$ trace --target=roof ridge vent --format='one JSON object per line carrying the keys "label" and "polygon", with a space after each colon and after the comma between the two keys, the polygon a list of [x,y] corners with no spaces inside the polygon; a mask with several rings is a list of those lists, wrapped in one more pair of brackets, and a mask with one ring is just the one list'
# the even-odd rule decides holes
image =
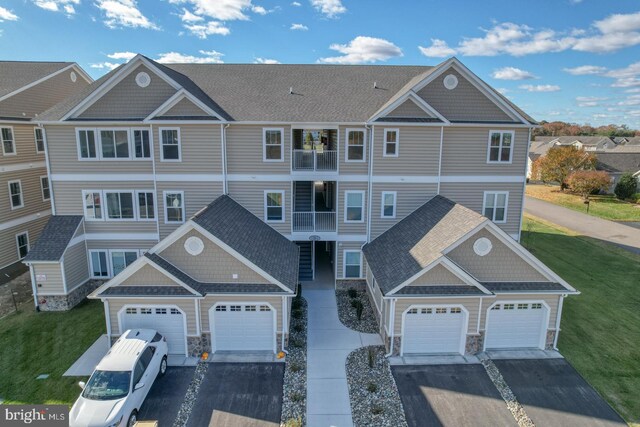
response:
{"label": "roof ridge vent", "polygon": [[374,81],[373,86],[374,89],[377,89],[378,88],[377,84],[378,83]]}
{"label": "roof ridge vent", "polygon": [[289,92],[289,94],[293,94],[293,87],[290,87]]}

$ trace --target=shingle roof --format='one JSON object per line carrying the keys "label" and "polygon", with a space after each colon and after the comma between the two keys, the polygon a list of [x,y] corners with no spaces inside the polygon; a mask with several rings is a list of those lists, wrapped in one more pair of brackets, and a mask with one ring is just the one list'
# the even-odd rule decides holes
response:
{"label": "shingle roof", "polygon": [[60,70],[73,64],[72,62],[48,62],[26,61],[0,61],[0,97],[4,96]]}
{"label": "shingle roof", "polygon": [[59,261],[83,218],[82,216],[72,215],[55,215],[50,217],[46,225],[35,244],[23,260],[23,262],[51,261]]}
{"label": "shingle roof", "polygon": [[569,291],[564,286],[559,283],[547,282],[482,282],[481,284],[488,290],[495,293],[506,292],[527,292],[538,291],[542,292],[549,291]]}
{"label": "shingle roof", "polygon": [[146,297],[161,296],[194,296],[196,295],[182,286],[131,286],[122,285],[105,288],[100,294],[100,296],[142,296]]}
{"label": "shingle roof", "polygon": [[456,296],[463,295],[469,295],[473,296],[478,295],[486,295],[482,290],[475,286],[467,285],[449,285],[447,286],[406,286],[400,289],[395,295],[402,295],[406,296],[413,295],[439,296],[456,295]]}
{"label": "shingle roof", "polygon": [[607,152],[596,152],[597,162],[596,169],[616,173],[630,172],[633,173],[640,171],[640,152],[619,153]]}
{"label": "shingle roof", "polygon": [[370,268],[383,293],[387,293],[421,271],[434,261],[442,256],[442,251],[457,241],[469,232],[484,222],[486,218],[475,212],[444,197],[437,195],[374,240],[363,247],[363,252]]}

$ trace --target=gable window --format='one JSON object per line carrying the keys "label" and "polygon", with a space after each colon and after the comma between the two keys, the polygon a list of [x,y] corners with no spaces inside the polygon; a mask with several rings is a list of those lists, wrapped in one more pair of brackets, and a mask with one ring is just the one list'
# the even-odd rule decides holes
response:
{"label": "gable window", "polygon": [[138,258],[138,251],[111,251],[111,258],[112,272],[113,276],[117,275]]}
{"label": "gable window", "polygon": [[105,192],[107,212],[107,218],[111,220],[120,220],[133,219],[135,218],[133,198],[133,192]]}
{"label": "gable window", "polygon": [[265,221],[270,222],[284,222],[284,191],[276,191],[267,190],[265,193]]}
{"label": "gable window", "polygon": [[136,192],[137,196],[138,210],[138,215],[139,219],[144,220],[151,220],[155,219],[155,213],[154,196],[153,192],[141,191]]}
{"label": "gable window", "polygon": [[384,138],[383,157],[398,157],[399,139],[399,129],[384,129]]}
{"label": "gable window", "polygon": [[133,136],[134,152],[135,158],[150,158],[150,134],[148,130],[141,129],[139,130],[133,130]]}
{"label": "gable window", "polygon": [[514,131],[490,131],[489,137],[488,160],[489,163],[511,163],[512,159],[512,152],[514,136]]}
{"label": "gable window", "polygon": [[39,153],[44,153],[45,149],[44,136],[44,130],[41,128],[34,128],[34,133],[36,148],[36,152]]}
{"label": "gable window", "polygon": [[92,277],[97,278],[102,278],[109,277],[108,260],[106,251],[90,251],[91,271]]}
{"label": "gable window", "polygon": [[129,145],[128,130],[100,130],[101,151],[102,157],[106,159],[113,158],[129,158]]}
{"label": "gable window", "polygon": [[394,192],[382,192],[381,200],[382,204],[381,211],[381,218],[395,218],[396,214],[396,200],[397,194],[394,190]]}
{"label": "gable window", "polygon": [[344,278],[360,278],[362,269],[361,256],[361,252],[357,250],[344,250]]}
{"label": "gable window", "polygon": [[84,213],[85,219],[92,220],[100,220],[103,218],[102,213],[102,206],[101,193],[98,191],[83,191],[83,195]]}
{"label": "gable window", "polygon": [[364,222],[363,216],[364,196],[364,191],[345,191],[345,222]]}
{"label": "gable window", "polygon": [[483,212],[484,216],[496,223],[505,223],[507,218],[508,192],[484,192],[484,199]]}
{"label": "gable window", "polygon": [[365,137],[365,131],[358,129],[346,129],[346,139],[347,143],[346,148],[346,162],[364,162],[365,156],[365,147],[364,143]]}
{"label": "gable window", "polygon": [[184,222],[184,195],[182,191],[178,192],[170,192],[168,191],[163,193],[165,201],[165,223],[180,223]]}
{"label": "gable window", "polygon": [[77,130],[77,137],[79,154],[79,158],[84,159],[97,159],[95,132],[94,130],[79,129],[81,130]]}
{"label": "gable window", "polygon": [[21,208],[24,206],[23,201],[23,197],[21,185],[21,180],[16,180],[14,181],[10,181],[8,182],[10,201],[12,210],[15,209]]}
{"label": "gable window", "polygon": [[0,138],[2,141],[2,145],[3,155],[7,156],[8,155],[16,155],[15,144],[14,146],[13,129],[10,127],[4,127],[0,129]]}
{"label": "gable window", "polygon": [[265,128],[263,131],[263,161],[284,161],[283,138],[283,129],[275,129]]}
{"label": "gable window", "polygon": [[16,237],[16,242],[18,254],[20,259],[24,258],[28,253],[30,249],[29,244],[28,232],[22,232],[24,233],[17,234]]}
{"label": "gable window", "polygon": [[49,181],[47,176],[42,176],[40,177],[41,189],[43,201],[46,201],[50,200],[50,192]]}
{"label": "gable window", "polygon": [[179,129],[174,129],[160,128],[161,140],[161,161],[181,161],[180,133]]}

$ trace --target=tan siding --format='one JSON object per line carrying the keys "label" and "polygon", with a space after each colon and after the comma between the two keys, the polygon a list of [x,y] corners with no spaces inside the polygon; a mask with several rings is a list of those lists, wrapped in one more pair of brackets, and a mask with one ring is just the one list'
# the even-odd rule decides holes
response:
{"label": "tan siding", "polygon": [[[365,242],[338,242],[337,252],[338,251],[337,255],[336,278],[339,279],[344,279],[344,250],[361,250],[362,246]],[[367,271],[364,260],[364,255],[362,255],[363,265],[362,271],[363,277],[366,277]]]}
{"label": "tan siding", "polygon": [[[25,170],[3,173],[0,174],[0,223],[20,218],[29,215],[51,209],[50,201],[43,201],[40,180],[40,175],[46,175],[46,169],[39,168],[35,170]],[[21,184],[23,207],[14,209],[11,209],[8,181],[20,180]]]}
{"label": "tan siding", "polygon": [[[368,174],[368,163],[370,158],[369,133],[370,131],[361,126],[340,126],[338,134],[338,156],[339,170],[340,174],[351,174],[364,175]],[[347,129],[365,129],[365,162],[346,162],[346,149],[347,145],[346,143]]]}
{"label": "tan siding", "polygon": [[[439,172],[439,159],[441,127],[414,127],[404,126],[395,128],[392,123],[387,126],[374,126],[374,146],[373,175],[426,175],[437,176]],[[383,157],[385,129],[397,129],[399,133],[398,157]]]}
{"label": "tan siding", "polygon": [[[277,331],[282,331],[282,298],[280,297],[259,295],[235,296],[207,295],[200,303],[201,319],[201,327],[203,332],[210,332],[209,309],[219,302],[237,302],[241,303],[246,302],[266,302],[272,305],[277,312],[276,318],[277,320]],[[281,343],[277,343],[278,347]]]}
{"label": "tan siding", "polygon": [[[179,126],[165,125],[160,126],[154,126],[154,150],[156,159],[156,174],[168,174],[172,173],[181,174],[187,173],[192,174],[222,174],[221,136],[221,130],[219,125],[183,125]],[[164,162],[160,160],[161,152],[160,128],[180,128],[181,158],[181,162]]]}
{"label": "tan siding", "polygon": [[499,302],[522,301],[542,301],[546,302],[550,309],[550,312],[548,329],[555,329],[555,325],[560,295],[508,295],[498,296],[494,299],[485,299],[483,303],[482,314],[480,326],[480,330],[485,330],[487,312],[490,306],[495,303]]}
{"label": "tan siding", "polygon": [[82,284],[89,279],[88,261],[84,241],[67,249],[64,255],[64,271],[68,289],[70,291],[77,286]]}
{"label": "tan siding", "polygon": [[64,288],[61,265],[58,263],[33,263],[34,275],[46,275],[46,280],[37,280],[37,295],[58,294],[64,294]]}
{"label": "tan siding", "polygon": [[45,216],[30,222],[16,226],[0,231],[0,268],[4,267],[18,261],[18,256],[16,239],[16,235],[24,232],[28,232],[30,248],[33,248],[42,230],[46,224],[50,216]]}
{"label": "tan siding", "polygon": [[[395,324],[394,330],[396,335],[400,335],[402,332],[402,323],[403,313],[412,305],[420,304],[429,305],[462,305],[468,312],[468,334],[475,334],[477,329],[479,304],[480,300],[479,298],[453,298],[449,299],[441,298],[412,298],[408,299],[398,299],[395,308]],[[484,300],[483,304],[486,304],[487,300]]]}
{"label": "tan siding", "polygon": [[[368,201],[367,193],[368,185],[366,182],[338,182],[338,207],[337,214],[338,232],[341,234],[366,234],[367,225]],[[346,204],[345,195],[346,191],[364,191],[363,212],[363,222],[345,222],[345,208]]]}
{"label": "tan siding", "polygon": [[112,249],[116,250],[127,249],[140,249],[147,250],[154,246],[158,241],[146,240],[88,240],[86,243],[88,249]]}
{"label": "tan siding", "polygon": [[181,116],[208,116],[209,114],[203,111],[200,107],[196,106],[193,102],[186,98],[183,98],[166,112],[161,116],[174,116],[172,117]]}
{"label": "tan siding", "polygon": [[155,305],[174,305],[179,307],[186,314],[187,326],[187,335],[196,335],[197,330],[196,321],[195,299],[187,298],[182,299],[170,298],[159,299],[143,298],[113,298],[108,300],[111,325],[111,330],[113,335],[117,335],[125,331],[120,331],[119,326],[118,312],[126,305],[138,306]]}
{"label": "tan siding", "polygon": [[[267,174],[271,173],[284,174],[290,173],[291,167],[291,131],[290,126],[264,126],[232,125],[226,131],[226,135],[227,165],[229,174]],[[271,128],[282,128],[284,133],[283,140],[284,160],[281,162],[263,162],[263,128]]]}
{"label": "tan siding", "polygon": [[[45,156],[44,152],[36,153],[36,148],[34,130],[36,126],[29,124],[3,124],[0,120],[0,127],[7,127],[12,128],[14,141],[14,145],[17,155],[3,156],[0,148],[0,171],[2,171],[1,166],[12,164],[27,164],[37,162],[45,162]],[[46,168],[38,168],[44,172],[39,175],[46,175]]]}
{"label": "tan siding", "polygon": [[462,280],[442,265],[436,265],[436,266],[422,275],[408,285],[409,286],[451,285],[465,284]]}
{"label": "tan siding", "polygon": [[174,281],[151,265],[145,265],[132,275],[123,281],[119,286],[142,286],[146,285],[153,286],[178,286],[179,284]]}
{"label": "tan siding", "polygon": [[262,181],[258,182],[237,181],[228,183],[229,194],[232,198],[259,218],[265,221],[264,196],[265,191],[269,190],[284,191],[285,205],[285,219],[284,223],[270,222],[268,224],[278,231],[286,234],[291,233],[291,227],[292,187],[291,182],[268,182]]}
{"label": "tan siding", "polygon": [[432,115],[427,113],[414,102],[408,98],[405,102],[400,105],[395,109],[389,113],[386,117],[391,117],[414,118],[424,118],[435,117]]}

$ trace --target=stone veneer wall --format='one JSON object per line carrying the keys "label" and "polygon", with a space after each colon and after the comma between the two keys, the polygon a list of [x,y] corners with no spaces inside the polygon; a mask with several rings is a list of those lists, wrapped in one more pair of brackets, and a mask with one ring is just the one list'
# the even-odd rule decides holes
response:
{"label": "stone veneer wall", "polygon": [[86,298],[86,296],[103,284],[104,280],[89,280],[72,291],[69,294],[65,295],[38,296],[38,306],[41,311],[66,311],[71,309],[77,305]]}
{"label": "stone veneer wall", "polygon": [[547,350],[553,350],[554,348],[554,343],[557,330],[547,330],[545,346],[546,351]]}
{"label": "stone veneer wall", "polygon": [[465,354],[470,354],[472,355],[477,353],[483,351],[484,339],[484,331],[480,331],[480,334],[467,335],[466,337],[465,350]]}

